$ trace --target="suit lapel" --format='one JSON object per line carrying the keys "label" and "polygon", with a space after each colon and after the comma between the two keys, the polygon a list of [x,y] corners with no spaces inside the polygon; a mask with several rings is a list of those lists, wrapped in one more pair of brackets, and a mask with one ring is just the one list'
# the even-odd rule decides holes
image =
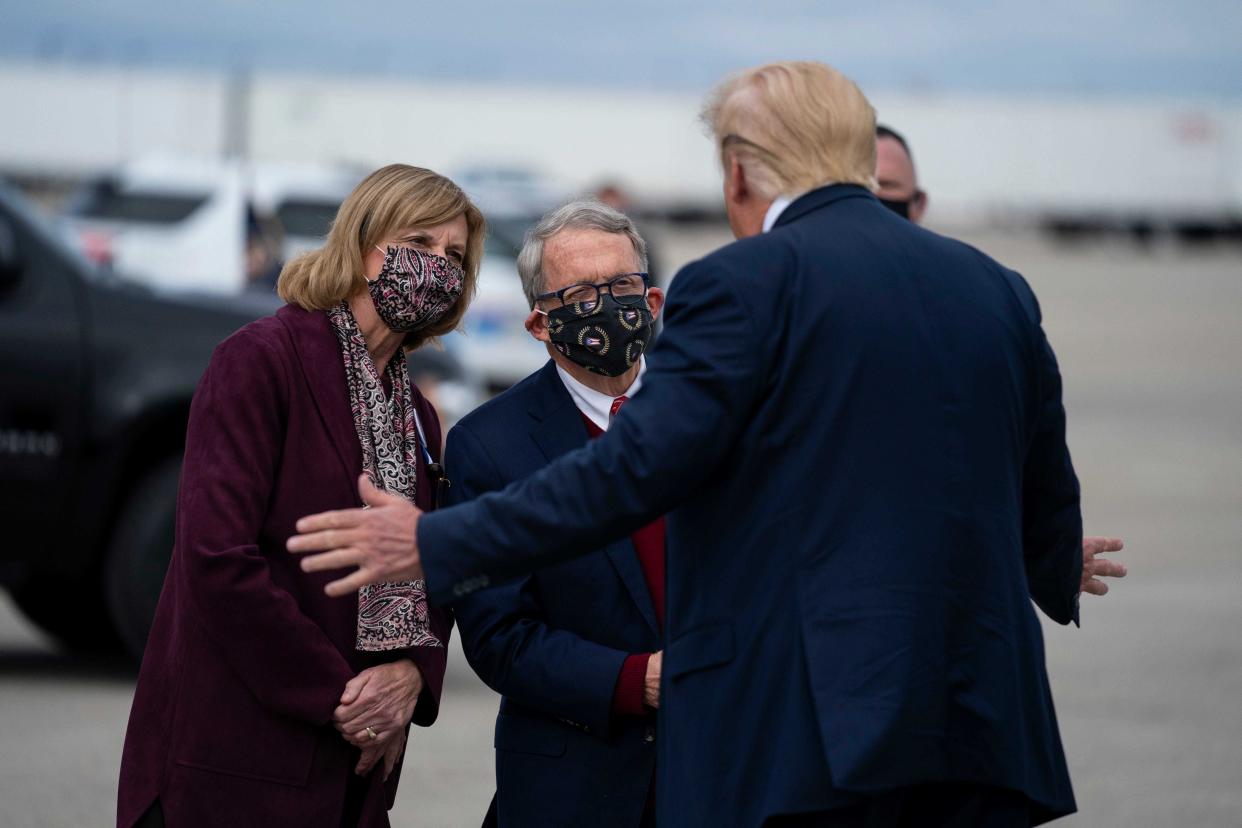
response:
{"label": "suit lapel", "polygon": [[540,372],[535,396],[530,408],[530,413],[534,421],[530,434],[548,463],[586,444],[588,436],[579,412],[557,373],[553,362],[549,361]]}
{"label": "suit lapel", "polygon": [[636,551],[630,539],[626,538],[608,545],[606,553],[621,579],[640,613],[654,634],[659,637],[661,633],[650,592],[641,568]]}
{"label": "suit lapel", "polygon": [[291,305],[278,311],[277,316],[283,323],[293,339],[295,354],[317,410],[346,476],[354,499],[358,499],[354,483],[361,472],[361,447],[353,419],[338,340],[326,315],[321,312],[309,312]]}
{"label": "suit lapel", "polygon": [[[549,463],[561,456],[586,445],[589,438],[581,415],[556,371],[555,363],[549,361],[540,372],[535,398],[530,410],[534,422],[531,435]],[[628,537],[605,546],[606,556],[614,567],[640,613],[656,636],[661,634],[650,593],[633,545]]]}

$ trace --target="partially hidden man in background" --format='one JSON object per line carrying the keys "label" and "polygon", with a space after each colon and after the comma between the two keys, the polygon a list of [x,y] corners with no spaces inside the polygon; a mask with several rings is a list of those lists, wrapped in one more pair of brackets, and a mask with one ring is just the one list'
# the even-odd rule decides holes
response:
{"label": "partially hidden man in background", "polygon": [[928,193],[920,187],[913,158],[913,154],[905,137],[890,127],[879,124],[876,129],[876,195],[886,207],[917,224],[922,224],[928,205]]}
{"label": "partially hidden man in background", "polygon": [[1083,570],[1079,489],[1066,444],[1059,369],[1041,328],[1040,308],[1025,280],[975,249],[925,230],[887,210],[869,190],[875,168],[875,113],[856,85],[825,64],[778,63],[742,73],[721,86],[706,110],[723,166],[726,210],[738,241],[684,268],[672,283],[661,339],[651,353],[642,391],[622,409],[605,435],[514,485],[430,515],[392,498],[375,498],[377,508],[327,513],[300,520],[291,551],[331,550],[302,564],[307,570],[359,567],[326,589],[341,595],[368,581],[426,574],[429,597],[438,605],[593,551],[666,514],[666,606],[656,806],[661,825],[1026,825],[1075,811],[1044,664],[1041,630],[1030,599],[1059,624],[1075,620]]}
{"label": "partially hidden man in background", "polygon": [[[628,535],[597,546],[592,554],[468,596],[455,606],[464,652],[477,674],[503,697],[495,735],[497,792],[490,818],[501,825],[580,826],[631,828],[654,821],[651,813],[662,623],[664,615],[664,522],[659,518]],[[546,216],[529,235],[517,262],[523,288],[532,310],[525,324],[531,335],[547,344],[551,360],[540,370],[473,412],[450,431],[445,456],[455,502],[463,502],[521,479],[605,432],[626,401],[640,390],[645,366],[644,353],[664,299],[661,289],[649,285],[645,244],[628,217],[596,201],[570,203]]]}

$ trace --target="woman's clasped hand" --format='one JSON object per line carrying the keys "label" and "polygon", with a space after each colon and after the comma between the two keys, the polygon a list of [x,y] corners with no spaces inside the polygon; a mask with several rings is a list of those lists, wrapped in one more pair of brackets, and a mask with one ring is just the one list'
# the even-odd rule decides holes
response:
{"label": "woman's clasped hand", "polygon": [[424,684],[421,674],[411,659],[404,659],[365,669],[347,683],[338,706],[333,713],[333,724],[344,739],[363,751],[355,770],[360,776],[369,773],[382,758],[384,765],[384,778],[389,775],[403,751],[406,739],[406,729],[412,717]]}

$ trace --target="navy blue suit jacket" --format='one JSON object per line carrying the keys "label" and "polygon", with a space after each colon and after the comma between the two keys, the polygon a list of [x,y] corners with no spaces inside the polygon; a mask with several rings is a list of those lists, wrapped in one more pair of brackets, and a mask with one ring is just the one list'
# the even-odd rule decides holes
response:
{"label": "navy blue suit jacket", "polygon": [[[495,731],[498,817],[501,825],[634,827],[639,824],[652,778],[656,752],[654,719],[612,716],[612,699],[622,664],[627,655],[661,650],[658,619],[633,545],[627,536],[581,557],[495,588],[476,592],[455,604],[466,657],[480,677],[503,697]],[[470,414],[449,432],[445,467],[452,481],[451,502],[464,502],[529,476],[558,457],[585,445],[589,439],[585,424],[552,363]]]}
{"label": "navy blue suit jacket", "polygon": [[1022,791],[1044,819],[1075,809],[1046,674],[1041,630],[1030,599],[1060,624],[1075,619],[1082,562],[1079,490],[1067,450],[1059,371],[1042,330],[1038,303],[1023,279],[969,246],[931,233],[891,213],[863,188],[840,184],[807,193],[786,209],[771,232],[736,242],[681,270],[670,288],[662,336],[651,352],[643,387],[604,436],[508,489],[421,518],[418,541],[432,599],[440,603],[578,554],[667,512],[667,597],[657,805],[661,825],[760,824],[768,814],[831,807],[839,798],[943,781],[975,782]]}

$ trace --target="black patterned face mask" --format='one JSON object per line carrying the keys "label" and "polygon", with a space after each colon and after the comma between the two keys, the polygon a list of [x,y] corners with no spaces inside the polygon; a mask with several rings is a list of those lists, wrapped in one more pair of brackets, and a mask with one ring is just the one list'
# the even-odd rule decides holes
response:
{"label": "black patterned face mask", "polygon": [[651,340],[654,318],[645,301],[633,306],[619,304],[608,292],[599,297],[598,306],[585,311],[581,304],[573,303],[547,312],[548,330],[553,345],[561,354],[590,372],[611,377],[620,376],[637,363]]}

